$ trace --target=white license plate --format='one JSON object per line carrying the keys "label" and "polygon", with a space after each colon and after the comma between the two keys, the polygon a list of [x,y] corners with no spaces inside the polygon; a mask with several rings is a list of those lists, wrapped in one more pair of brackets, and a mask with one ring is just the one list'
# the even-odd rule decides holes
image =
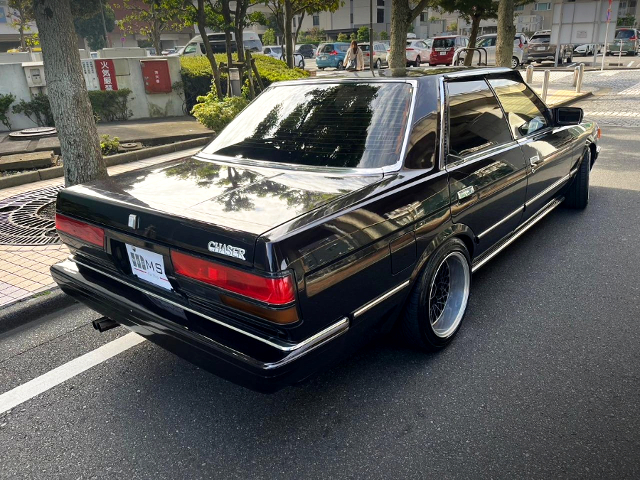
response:
{"label": "white license plate", "polygon": [[440,52],[440,55],[445,56],[447,53],[448,52]]}
{"label": "white license plate", "polygon": [[143,280],[168,290],[172,290],[171,285],[166,276],[163,256],[159,254],[137,247],[126,244],[129,261],[132,269],[132,273],[137,277]]}
{"label": "white license plate", "polygon": [[327,56],[321,56],[320,59],[323,60],[327,60]]}
{"label": "white license plate", "polygon": [[542,51],[546,49],[546,47],[536,47],[537,52],[538,51]]}

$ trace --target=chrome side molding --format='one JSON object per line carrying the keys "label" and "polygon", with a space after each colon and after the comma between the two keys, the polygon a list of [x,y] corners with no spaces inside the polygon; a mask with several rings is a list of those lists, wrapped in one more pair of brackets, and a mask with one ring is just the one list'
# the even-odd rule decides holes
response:
{"label": "chrome side molding", "polygon": [[406,280],[399,285],[390,290],[366,304],[358,309],[353,313],[353,317],[356,318],[360,316],[400,291],[405,288],[410,284],[410,280]]}

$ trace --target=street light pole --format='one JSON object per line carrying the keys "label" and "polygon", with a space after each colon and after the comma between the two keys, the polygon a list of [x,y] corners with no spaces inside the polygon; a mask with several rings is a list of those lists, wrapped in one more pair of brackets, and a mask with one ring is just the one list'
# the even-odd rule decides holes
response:
{"label": "street light pole", "polygon": [[107,32],[105,19],[104,12],[104,6],[101,0],[100,2],[100,9],[101,15],[104,34],[105,40],[107,47],[111,47],[112,46]]}
{"label": "street light pole", "polygon": [[374,60],[373,37],[373,0],[370,0],[370,19],[369,32],[370,54],[370,69],[373,75],[375,75],[374,70]]}

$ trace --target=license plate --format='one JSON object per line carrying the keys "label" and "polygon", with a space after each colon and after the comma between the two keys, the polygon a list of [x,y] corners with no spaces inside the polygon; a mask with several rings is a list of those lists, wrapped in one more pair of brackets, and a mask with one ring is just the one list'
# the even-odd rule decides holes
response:
{"label": "license plate", "polygon": [[447,54],[447,52],[439,52],[441,56],[446,56]]}
{"label": "license plate", "polygon": [[321,56],[320,59],[323,60],[327,60],[327,56]]}
{"label": "license plate", "polygon": [[159,254],[137,247],[126,244],[129,261],[134,275],[140,279],[158,286],[167,290],[172,290],[171,285],[166,276],[163,256]]}
{"label": "license plate", "polygon": [[538,51],[542,51],[546,50],[546,47],[537,47],[536,50]]}

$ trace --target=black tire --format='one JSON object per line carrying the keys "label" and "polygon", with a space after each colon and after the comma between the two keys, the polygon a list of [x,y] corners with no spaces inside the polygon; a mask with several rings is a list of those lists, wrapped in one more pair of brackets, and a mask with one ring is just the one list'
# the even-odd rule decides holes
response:
{"label": "black tire", "polygon": [[[463,321],[466,310],[471,283],[471,264],[469,254],[464,242],[457,238],[451,238],[438,248],[430,257],[421,272],[406,303],[401,320],[401,329],[402,335],[408,343],[427,351],[437,351],[447,346],[453,339]],[[435,299],[433,293],[439,290],[434,281],[440,279],[440,269],[446,262],[450,292],[446,295],[438,320],[445,314],[449,300],[456,297],[448,294],[453,292],[453,284],[463,285],[454,279],[459,275],[454,275],[453,267],[449,270],[449,263],[451,259],[455,260],[459,273],[465,277],[465,284],[464,302],[460,301],[461,308],[456,311],[455,320],[451,327],[451,331],[437,333],[432,321],[432,309],[437,309],[438,305],[430,303]],[[437,301],[442,302],[441,294]]]}
{"label": "black tire", "polygon": [[512,56],[512,64],[511,68],[516,69],[519,67],[520,63],[518,58],[514,56],[513,58]]}
{"label": "black tire", "polygon": [[342,62],[338,62],[338,64],[336,68],[338,70],[344,70],[345,67],[344,66]]}
{"label": "black tire", "polygon": [[381,67],[381,60],[379,59],[375,61],[374,68],[376,69],[380,69]]}
{"label": "black tire", "polygon": [[584,209],[588,205],[589,199],[589,190],[591,163],[591,152],[589,148],[587,148],[575,177],[568,188],[565,200],[565,205],[570,208],[577,209]]}
{"label": "black tire", "polygon": [[421,58],[418,54],[417,58],[416,56],[415,67],[419,67],[421,64]]}

